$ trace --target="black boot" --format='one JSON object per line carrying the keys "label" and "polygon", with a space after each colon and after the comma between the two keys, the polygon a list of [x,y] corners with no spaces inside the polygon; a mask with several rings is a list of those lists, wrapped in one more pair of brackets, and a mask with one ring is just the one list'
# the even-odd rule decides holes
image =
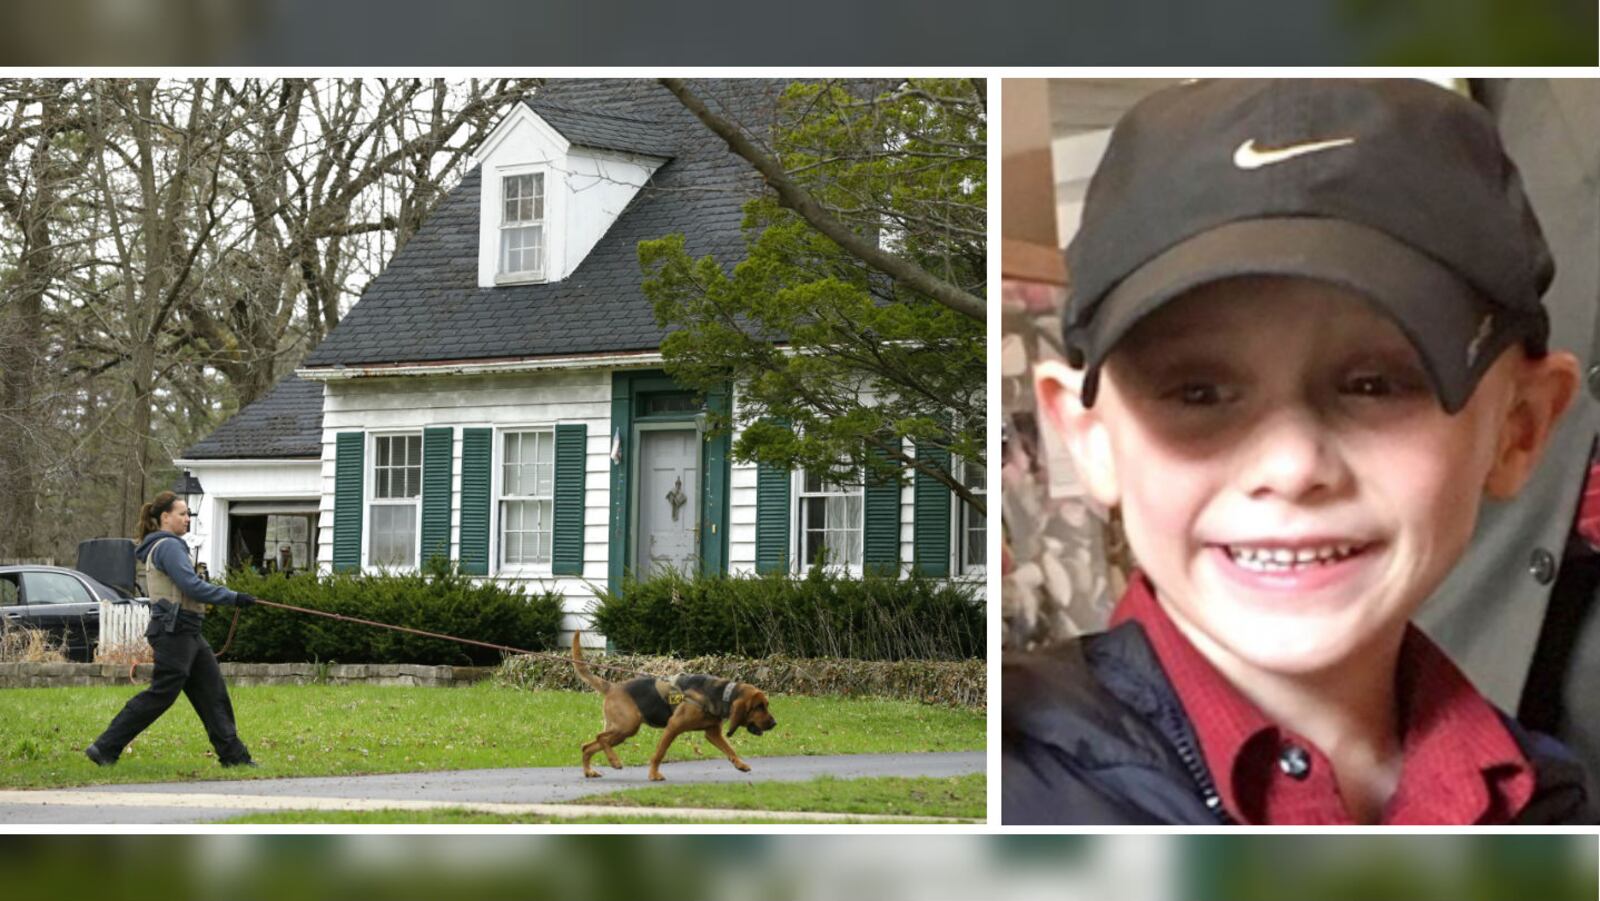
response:
{"label": "black boot", "polygon": [[86,757],[100,767],[108,767],[113,765],[117,762],[116,758],[106,756],[99,748],[96,744],[92,743],[83,750]]}

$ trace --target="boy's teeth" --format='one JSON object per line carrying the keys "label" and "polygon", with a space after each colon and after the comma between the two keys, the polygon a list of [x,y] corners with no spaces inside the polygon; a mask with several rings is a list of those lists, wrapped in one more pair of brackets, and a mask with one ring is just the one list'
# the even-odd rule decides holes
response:
{"label": "boy's teeth", "polygon": [[1338,544],[1319,547],[1294,549],[1281,547],[1277,548],[1228,546],[1227,550],[1234,561],[1247,568],[1260,571],[1283,571],[1336,562],[1352,555],[1355,546],[1348,544]]}

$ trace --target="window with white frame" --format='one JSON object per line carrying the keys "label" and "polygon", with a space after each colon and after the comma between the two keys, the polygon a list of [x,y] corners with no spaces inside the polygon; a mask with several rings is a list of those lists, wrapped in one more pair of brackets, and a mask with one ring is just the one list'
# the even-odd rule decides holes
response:
{"label": "window with white frame", "polygon": [[553,510],[554,434],[552,429],[506,431],[502,437],[502,461],[499,500],[500,542],[500,566],[550,565],[551,558]]}
{"label": "window with white frame", "polygon": [[[954,499],[959,509],[956,518],[958,533],[958,571],[965,574],[983,572],[986,566],[986,516],[975,509],[963,499],[958,496]],[[986,501],[986,470],[982,465],[962,462],[962,483],[974,495]]]}
{"label": "window with white frame", "polygon": [[863,486],[858,474],[848,481],[832,481],[827,474],[805,470],[801,478],[801,489],[798,493],[799,509],[800,563],[803,569],[818,564],[859,568],[862,563],[863,539]]}
{"label": "window with white frame", "polygon": [[402,568],[415,566],[422,477],[422,439],[419,434],[374,436],[368,562],[370,566]]}
{"label": "window with white frame", "polygon": [[298,514],[268,514],[266,520],[262,566],[297,571],[304,569],[312,557],[310,552],[313,516]]}
{"label": "window with white frame", "polygon": [[534,279],[543,277],[546,239],[544,173],[526,173],[502,177],[502,216],[500,228],[500,275]]}

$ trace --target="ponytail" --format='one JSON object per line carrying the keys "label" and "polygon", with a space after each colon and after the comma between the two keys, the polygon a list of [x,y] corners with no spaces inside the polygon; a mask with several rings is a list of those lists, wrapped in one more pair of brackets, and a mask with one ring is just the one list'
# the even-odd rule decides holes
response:
{"label": "ponytail", "polygon": [[142,541],[149,533],[160,530],[159,522],[161,515],[171,510],[173,505],[179,498],[175,492],[169,490],[162,492],[140,508],[138,527],[138,540]]}

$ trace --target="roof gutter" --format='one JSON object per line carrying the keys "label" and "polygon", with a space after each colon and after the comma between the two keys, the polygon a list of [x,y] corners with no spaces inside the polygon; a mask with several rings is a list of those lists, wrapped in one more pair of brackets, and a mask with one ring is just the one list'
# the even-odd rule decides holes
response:
{"label": "roof gutter", "polygon": [[662,364],[663,358],[659,351],[629,353],[475,361],[447,361],[424,363],[377,364],[361,366],[338,365],[331,367],[298,368],[294,374],[303,379],[326,382],[366,378],[411,377],[448,375],[472,375],[647,366]]}
{"label": "roof gutter", "polygon": [[257,468],[274,465],[320,465],[321,459],[317,456],[300,456],[296,457],[208,458],[173,458],[172,465],[180,469],[200,467],[213,468]]}

